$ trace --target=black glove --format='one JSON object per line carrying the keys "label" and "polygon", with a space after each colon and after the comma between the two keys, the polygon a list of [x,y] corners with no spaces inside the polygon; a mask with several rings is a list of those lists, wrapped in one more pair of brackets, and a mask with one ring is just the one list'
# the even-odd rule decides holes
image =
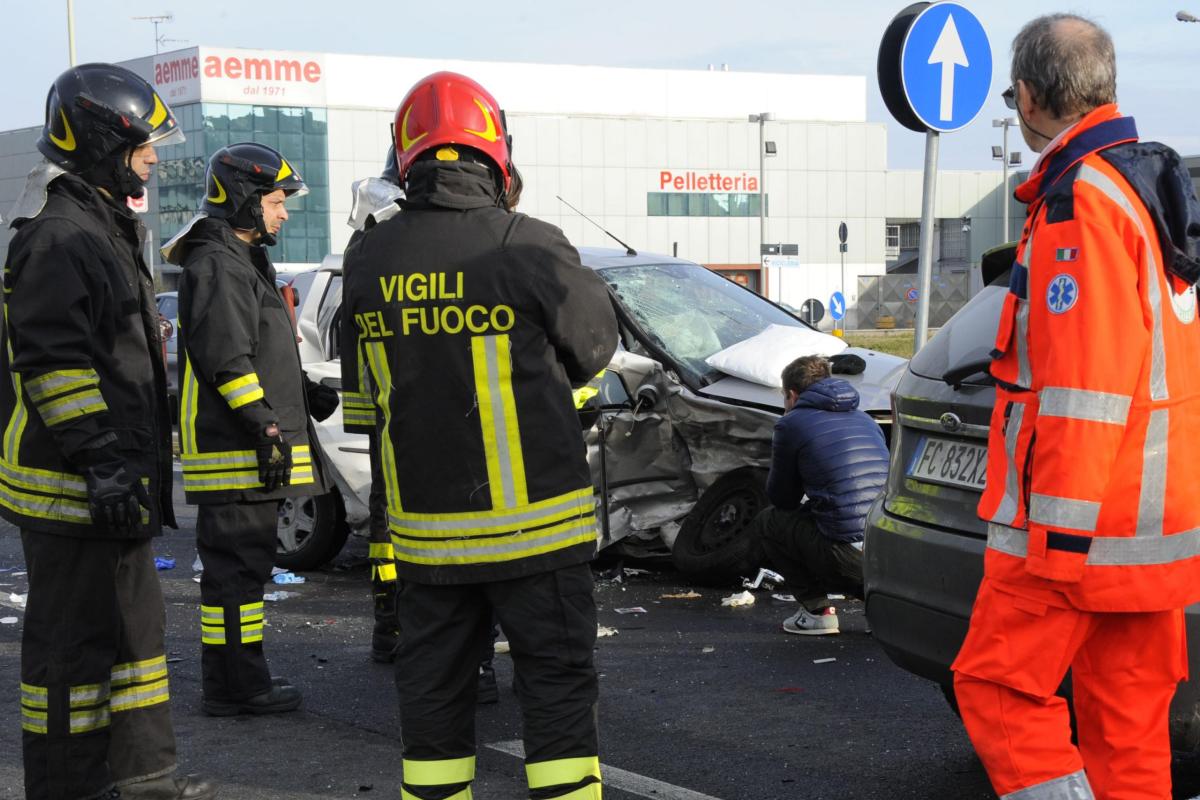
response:
{"label": "black glove", "polygon": [[284,439],[277,424],[272,423],[263,429],[261,438],[256,448],[259,474],[259,479],[263,484],[264,491],[271,492],[278,488],[289,485],[293,462],[291,452],[292,448]]}
{"label": "black glove", "polygon": [[337,408],[339,404],[339,393],[331,387],[309,380],[306,374],[305,379],[305,387],[307,403],[310,415],[319,422],[328,418]]}
{"label": "black glove", "polygon": [[83,471],[86,482],[90,514],[95,524],[119,532],[130,534],[136,533],[141,527],[141,508],[149,509],[151,504],[149,494],[140,480],[129,472],[122,461],[112,461],[85,467]]}

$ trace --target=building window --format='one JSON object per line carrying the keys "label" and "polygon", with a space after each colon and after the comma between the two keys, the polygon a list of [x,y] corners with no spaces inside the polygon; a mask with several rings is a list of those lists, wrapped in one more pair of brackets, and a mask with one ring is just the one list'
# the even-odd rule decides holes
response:
{"label": "building window", "polygon": [[[704,193],[648,192],[647,197],[647,215],[653,217],[663,216],[694,217],[755,217],[759,215],[760,195],[756,193]],[[769,194],[767,200],[767,214],[769,217]]]}
{"label": "building window", "polygon": [[895,257],[899,255],[900,247],[900,225],[885,225],[885,257]]}

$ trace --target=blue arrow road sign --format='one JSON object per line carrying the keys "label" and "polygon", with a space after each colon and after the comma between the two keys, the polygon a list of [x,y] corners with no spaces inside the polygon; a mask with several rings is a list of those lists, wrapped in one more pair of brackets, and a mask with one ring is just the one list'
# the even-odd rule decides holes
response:
{"label": "blue arrow road sign", "polygon": [[992,54],[986,33],[978,19],[964,7],[952,2],[938,2],[930,5],[913,22],[904,41],[901,57],[901,74],[905,95],[914,112],[929,129],[943,132],[961,129],[971,122],[982,109],[990,90],[992,73]]}
{"label": "blue arrow road sign", "polygon": [[829,310],[831,317],[835,320],[841,320],[845,316],[846,304],[843,294],[839,291],[835,291],[831,296],[829,302]]}

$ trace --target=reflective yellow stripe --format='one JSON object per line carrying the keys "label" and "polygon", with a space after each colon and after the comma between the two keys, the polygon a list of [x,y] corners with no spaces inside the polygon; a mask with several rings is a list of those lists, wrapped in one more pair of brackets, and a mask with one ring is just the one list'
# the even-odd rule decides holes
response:
{"label": "reflective yellow stripe", "polygon": [[376,559],[384,559],[389,560],[393,558],[392,546],[390,542],[371,542],[369,545],[369,558]]}
{"label": "reflective yellow stripe", "polygon": [[167,702],[169,698],[168,680],[164,678],[149,684],[134,686],[114,691],[110,703],[111,708],[114,713],[127,711]]}
{"label": "reflective yellow stripe", "polygon": [[[444,800],[473,800],[471,788],[472,787],[468,786]],[[426,800],[413,794],[402,787],[401,788],[401,800]]]}
{"label": "reflective yellow stripe", "polygon": [[[13,463],[17,461],[21,440],[28,417],[27,411],[24,404],[20,374],[13,372],[12,378],[15,394],[15,406],[5,433],[3,454],[6,461]],[[9,358],[11,364],[12,355],[10,346],[9,351]]]}
{"label": "reflective yellow stripe", "polygon": [[[264,485],[259,479],[257,471],[249,472],[240,472],[184,473],[184,490],[189,491],[215,491],[260,488]],[[294,486],[315,483],[311,466],[291,471],[289,485]]]}
{"label": "reflective yellow stripe", "polygon": [[594,544],[597,536],[594,516],[588,517],[527,534],[479,539],[432,541],[417,541],[393,535],[393,544],[398,561],[430,565],[454,564],[493,563],[534,556],[582,544]]}
{"label": "reflective yellow stripe", "polygon": [[105,412],[108,408],[100,392],[95,389],[91,389],[58,398],[37,406],[38,411],[46,425],[53,426],[63,422],[87,416],[94,413]]}
{"label": "reflective yellow stripe", "polygon": [[191,454],[197,452],[196,441],[196,422],[198,411],[198,383],[190,359],[185,350],[185,366],[183,384],[181,388],[180,435],[180,444],[184,460]]}
{"label": "reflective yellow stripe", "polygon": [[166,655],[160,655],[152,658],[134,662],[121,663],[114,666],[111,672],[111,683],[114,688],[161,678],[167,675]]}
{"label": "reflective yellow stripe", "polygon": [[387,563],[379,566],[375,568],[378,579],[384,582],[393,582],[397,580],[397,571],[395,563]]}
{"label": "reflective yellow stripe", "polygon": [[[252,467],[257,468],[257,453],[253,450],[246,449],[242,450],[192,452],[182,454],[181,459],[185,470],[200,470],[208,468],[225,467]],[[300,465],[311,463],[311,449],[309,445],[299,444],[292,447],[293,464]]]}
{"label": "reflective yellow stripe", "polygon": [[261,383],[256,373],[249,373],[218,386],[217,388],[222,397],[228,399],[229,395],[247,386],[257,386]]}
{"label": "reflective yellow stripe", "polygon": [[201,619],[204,623],[220,625],[224,625],[224,609],[220,606],[211,606],[201,605]]}
{"label": "reflective yellow stripe", "polygon": [[256,619],[261,619],[264,614],[264,601],[257,601],[257,602],[241,605],[239,608],[240,618],[243,623]]}
{"label": "reflective yellow stripe", "polygon": [[99,385],[99,377],[93,369],[70,369],[50,372],[25,381],[25,386],[30,398],[35,404],[39,404],[51,397],[85,387]]}
{"label": "reflective yellow stripe", "polygon": [[0,457],[0,478],[15,487],[50,494],[59,494],[87,500],[86,482],[81,476],[72,474],[21,466],[10,462],[6,459]]}
{"label": "reflective yellow stripe", "polygon": [[227,382],[217,387],[219,393],[225,400],[231,409],[235,410],[254,401],[263,399],[264,395],[258,377],[256,373],[250,373]]}
{"label": "reflective yellow stripe", "polygon": [[202,625],[202,643],[210,645],[222,645],[226,644],[226,637],[224,627],[215,627]]}
{"label": "reflective yellow stripe", "polygon": [[21,710],[22,712],[22,729],[31,733],[44,734],[48,733],[47,723],[48,713],[44,711],[33,710],[23,706]]}
{"label": "reflective yellow stripe", "polygon": [[526,764],[527,781],[530,789],[535,789],[559,785],[577,783],[588,776],[600,779],[600,764],[597,756],[559,759]]}
{"label": "reflective yellow stripe", "polygon": [[453,538],[519,531],[543,526],[554,522],[594,513],[595,505],[592,489],[576,490],[519,508],[437,514],[404,513],[388,516],[391,530],[406,536],[424,538]]}
{"label": "reflective yellow stripe", "polygon": [[402,759],[402,779],[405,784],[416,786],[441,786],[469,782],[474,779],[476,762],[475,756],[454,759],[432,760],[420,760]]}
{"label": "reflective yellow stripe", "polygon": [[480,416],[481,433],[487,467],[492,507],[496,509],[526,505],[528,500],[516,407],[512,389],[510,340],[508,335],[493,336],[474,336],[471,340],[475,387]]}
{"label": "reflective yellow stripe", "polygon": [[92,521],[90,512],[86,503],[67,499],[28,494],[15,489],[0,482],[0,504],[19,514],[40,519],[89,525]]}
{"label": "reflective yellow stripe", "polygon": [[40,708],[44,709],[48,707],[48,691],[46,687],[42,687],[20,682],[21,704],[34,708]]}
{"label": "reflective yellow stripe", "polygon": [[104,706],[99,708],[82,711],[73,711],[69,713],[69,733],[74,734],[83,733],[109,726],[111,721],[110,707]]}
{"label": "reflective yellow stripe", "polygon": [[264,627],[262,622],[250,624],[245,624],[241,625],[240,638],[241,643],[246,644],[262,641]]}
{"label": "reflective yellow stripe", "polygon": [[402,513],[402,507],[396,468],[394,447],[390,434],[391,411],[390,406],[390,395],[392,384],[386,353],[382,342],[365,342],[364,344],[374,386],[379,390],[378,405],[383,410],[384,416],[383,430],[380,439],[380,454],[383,464],[383,472],[389,513]]}
{"label": "reflective yellow stripe", "polygon": [[103,701],[108,701],[110,691],[108,682],[101,683],[76,686],[69,687],[69,705],[73,708],[77,708],[95,705]]}

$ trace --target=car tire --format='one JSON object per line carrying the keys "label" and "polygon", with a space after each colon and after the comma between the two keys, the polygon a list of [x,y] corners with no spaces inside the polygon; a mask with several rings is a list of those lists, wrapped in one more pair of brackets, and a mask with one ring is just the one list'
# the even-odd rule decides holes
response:
{"label": "car tire", "polygon": [[768,504],[765,489],[765,476],[761,470],[741,469],[722,476],[706,491],[683,522],[673,545],[672,560],[679,571],[697,583],[725,584],[751,573],[760,565],[755,562],[756,541],[748,534],[752,521]]}
{"label": "car tire", "polygon": [[285,498],[280,504],[278,519],[276,565],[291,570],[309,570],[319,568],[338,554],[349,535],[341,500],[336,490],[325,494]]}

